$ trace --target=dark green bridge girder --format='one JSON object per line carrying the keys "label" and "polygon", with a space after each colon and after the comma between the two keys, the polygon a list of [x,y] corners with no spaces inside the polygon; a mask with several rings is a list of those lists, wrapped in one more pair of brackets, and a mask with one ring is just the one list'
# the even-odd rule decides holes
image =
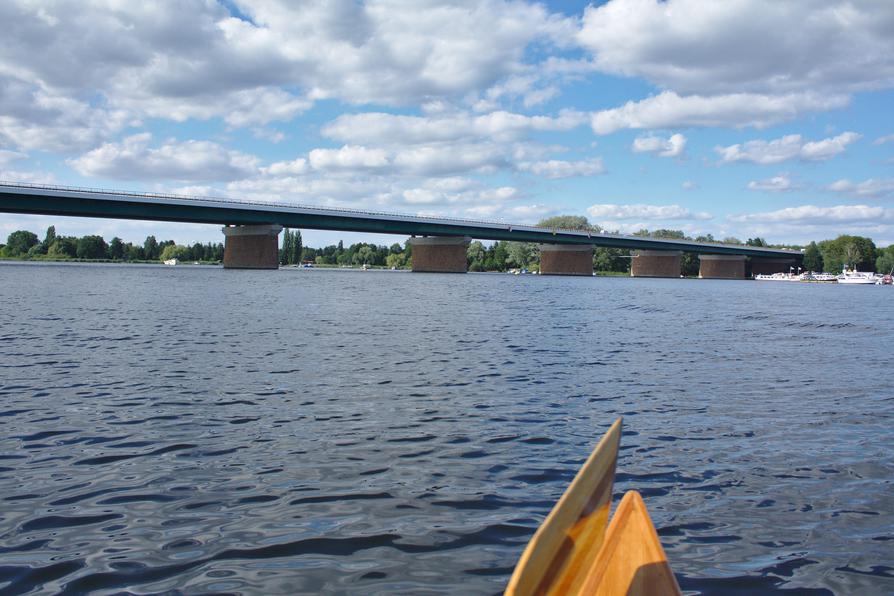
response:
{"label": "dark green bridge girder", "polygon": [[588,245],[616,248],[652,250],[679,250],[703,254],[724,254],[776,259],[801,260],[801,252],[739,245],[728,245],[549,229],[506,224],[377,213],[326,208],[252,203],[215,199],[204,199],[124,192],[27,185],[0,182],[0,212],[30,214],[163,221],[227,225],[277,224],[290,228],[426,236],[466,236],[486,240],[507,240],[542,243]]}

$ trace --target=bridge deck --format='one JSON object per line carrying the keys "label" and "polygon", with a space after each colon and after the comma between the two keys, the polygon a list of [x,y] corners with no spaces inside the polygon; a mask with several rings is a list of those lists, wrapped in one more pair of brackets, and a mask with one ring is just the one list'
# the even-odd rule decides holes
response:
{"label": "bridge deck", "polygon": [[425,236],[468,236],[479,239],[564,244],[577,244],[626,249],[677,250],[705,254],[733,254],[772,258],[801,258],[801,252],[748,246],[648,238],[643,237],[542,228],[496,222],[406,215],[283,204],[250,202],[213,198],[200,198],[163,194],[0,182],[0,212],[69,216],[165,221],[227,225],[276,224],[291,228]]}

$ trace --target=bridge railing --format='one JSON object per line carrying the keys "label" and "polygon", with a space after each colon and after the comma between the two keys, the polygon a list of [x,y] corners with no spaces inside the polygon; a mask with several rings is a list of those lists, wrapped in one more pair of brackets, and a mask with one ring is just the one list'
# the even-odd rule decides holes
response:
{"label": "bridge railing", "polygon": [[[0,188],[24,188],[64,192],[78,192],[139,198],[170,200],[181,200],[212,203],[273,207],[288,209],[302,209],[361,215],[433,221],[446,221],[479,225],[529,228],[533,226],[512,225],[502,221],[420,215],[395,212],[374,211],[328,206],[309,205],[297,203],[283,203],[272,201],[250,201],[230,198],[140,191],[122,190],[64,185],[43,184],[22,182],[10,182],[0,180]],[[578,230],[566,230],[570,232],[581,232]]]}

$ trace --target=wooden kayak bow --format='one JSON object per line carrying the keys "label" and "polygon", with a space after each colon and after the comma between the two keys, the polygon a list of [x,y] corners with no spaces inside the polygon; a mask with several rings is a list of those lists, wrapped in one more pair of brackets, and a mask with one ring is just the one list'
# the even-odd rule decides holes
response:
{"label": "wooden kayak bow", "polygon": [[608,521],[617,457],[621,434],[622,422],[619,418],[605,434],[523,552],[505,592],[507,596],[552,595],[679,595],[680,591],[640,495],[635,491],[629,491],[621,501],[609,525]]}

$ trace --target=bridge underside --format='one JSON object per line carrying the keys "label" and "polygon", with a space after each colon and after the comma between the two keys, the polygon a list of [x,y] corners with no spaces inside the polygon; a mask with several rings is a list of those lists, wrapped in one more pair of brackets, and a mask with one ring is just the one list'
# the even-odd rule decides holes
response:
{"label": "bridge underside", "polygon": [[794,269],[798,268],[800,264],[795,258],[785,259],[768,259],[756,257],[751,257],[751,275],[770,275],[776,273],[788,273]]}

